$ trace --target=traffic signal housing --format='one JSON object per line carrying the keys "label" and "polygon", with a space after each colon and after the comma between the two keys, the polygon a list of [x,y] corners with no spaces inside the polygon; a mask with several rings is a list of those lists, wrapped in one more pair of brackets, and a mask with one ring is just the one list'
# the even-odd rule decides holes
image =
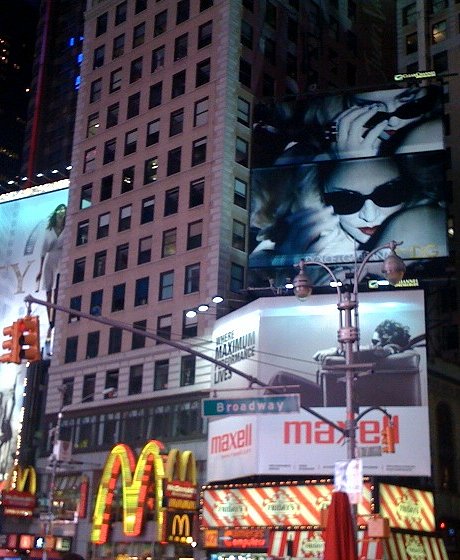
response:
{"label": "traffic signal housing", "polygon": [[39,323],[39,316],[27,316],[20,320],[21,322],[22,336],[20,340],[21,348],[20,357],[30,362],[42,360],[41,359]]}
{"label": "traffic signal housing", "polygon": [[382,453],[395,453],[395,446],[394,427],[391,421],[381,430],[381,435]]}
{"label": "traffic signal housing", "polygon": [[20,329],[20,324],[16,321],[11,325],[3,328],[3,335],[10,338],[2,342],[2,348],[8,351],[0,356],[0,363],[14,363],[19,364],[21,363],[21,359],[20,355],[21,351],[21,343],[20,338],[22,337],[22,333]]}

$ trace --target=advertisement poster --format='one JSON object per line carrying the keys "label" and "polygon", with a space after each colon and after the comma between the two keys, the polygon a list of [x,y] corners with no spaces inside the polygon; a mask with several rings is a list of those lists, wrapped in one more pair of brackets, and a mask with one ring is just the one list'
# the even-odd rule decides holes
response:
{"label": "advertisement poster", "polygon": [[[24,301],[26,295],[31,294],[41,299],[52,298],[58,282],[60,251],[62,247],[62,235],[68,196],[68,180],[53,184],[9,194],[0,197],[0,290],[0,326],[1,330],[27,314],[27,307]],[[11,468],[21,421],[21,411],[26,375],[26,363],[20,365],[0,363],[0,480],[2,480]],[[40,329],[41,346],[46,354],[50,323],[46,308],[33,305],[30,314],[40,316]]]}
{"label": "advertisement poster", "polygon": [[[347,459],[347,449],[342,434],[309,411],[313,410],[340,426],[345,422],[345,358],[337,342],[338,315],[336,294],[313,296],[303,303],[292,297],[262,298],[217,321],[213,335],[216,358],[240,371],[242,375],[215,365],[212,380],[215,398],[232,398],[300,392],[301,413],[234,416],[210,420],[208,446],[208,479],[212,481],[252,475],[278,474],[333,475],[335,462]],[[356,410],[361,412],[370,407],[382,407],[393,416],[395,428],[395,453],[366,457],[366,449],[381,446],[381,433],[388,419],[380,410],[370,411],[357,425],[357,444],[363,455],[363,471],[365,475],[430,476],[430,463],[424,305],[423,291],[415,290],[359,294],[360,348],[353,353],[354,364],[364,364],[357,372],[353,393]]]}
{"label": "advertisement poster", "polygon": [[[436,86],[429,86],[328,96],[313,96],[300,100],[267,104],[261,103],[254,109],[250,223],[251,232],[249,264],[253,281],[266,275],[261,269],[291,268],[302,259],[330,264],[337,270],[364,254],[394,240],[403,241],[398,254],[407,261],[408,269],[428,265],[431,260],[447,257],[446,220],[445,164],[442,116],[442,89]],[[382,261],[388,253],[382,252],[375,255],[374,260]]]}

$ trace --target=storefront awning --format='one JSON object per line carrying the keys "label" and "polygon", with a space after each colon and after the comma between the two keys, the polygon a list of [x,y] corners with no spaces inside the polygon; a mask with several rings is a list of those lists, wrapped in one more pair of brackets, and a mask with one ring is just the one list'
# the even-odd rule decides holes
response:
{"label": "storefront awning", "polygon": [[395,533],[393,533],[386,543],[386,552],[388,560],[406,560],[412,558],[422,558],[425,560],[448,560],[447,552],[443,540],[433,536],[423,536]]}

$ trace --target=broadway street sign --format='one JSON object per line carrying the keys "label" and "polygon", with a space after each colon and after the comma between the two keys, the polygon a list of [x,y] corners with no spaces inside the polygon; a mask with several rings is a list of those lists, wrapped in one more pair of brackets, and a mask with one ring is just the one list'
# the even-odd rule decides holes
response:
{"label": "broadway street sign", "polygon": [[242,398],[208,399],[203,399],[202,416],[238,415],[245,414],[267,414],[297,412],[300,410],[300,401],[298,393],[289,395],[269,396],[260,397]]}

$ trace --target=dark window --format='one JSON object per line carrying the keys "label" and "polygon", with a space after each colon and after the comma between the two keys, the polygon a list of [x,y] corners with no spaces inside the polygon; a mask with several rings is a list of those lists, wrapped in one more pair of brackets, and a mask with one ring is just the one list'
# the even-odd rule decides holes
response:
{"label": "dark window", "polygon": [[189,199],[189,208],[195,207],[203,204],[204,200],[204,187],[205,185],[204,178],[200,178],[200,179],[192,181],[190,184]]}
{"label": "dark window", "polygon": [[195,249],[201,246],[202,242],[202,226],[203,228],[202,220],[197,221],[188,224],[187,245],[187,250]]}
{"label": "dark window", "polygon": [[154,391],[162,390],[168,388],[169,360],[155,360],[154,375]]}
{"label": "dark window", "polygon": [[73,377],[71,378],[64,378],[62,383],[63,389],[62,400],[62,404],[63,406],[71,404],[73,400],[74,384],[74,379]]}
{"label": "dark window", "polygon": [[248,167],[249,161],[248,163],[249,146],[247,141],[239,137],[236,138],[235,153],[235,161],[241,165]]}
{"label": "dark window", "polygon": [[186,311],[183,315],[182,338],[189,338],[197,336],[198,328],[198,316],[196,315],[193,317],[187,317]]}
{"label": "dark window", "polygon": [[198,49],[202,48],[212,43],[212,21],[209,21],[199,26],[198,31]]}
{"label": "dark window", "polygon": [[172,215],[178,212],[179,196],[179,187],[175,187],[175,188],[167,190],[165,193],[164,216]]}
{"label": "dark window", "polygon": [[245,252],[246,238],[246,228],[245,224],[236,220],[233,220],[232,237],[232,247]]}
{"label": "dark window", "polygon": [[231,291],[238,293],[244,288],[244,267],[235,263],[231,263],[230,287]]}
{"label": "dark window", "polygon": [[247,183],[239,178],[235,178],[234,187],[234,204],[242,208],[247,208]]}
{"label": "dark window", "polygon": [[80,202],[80,209],[84,209],[90,207],[92,204],[92,190],[93,186],[92,183],[88,183],[90,184],[83,185],[81,189]]}
{"label": "dark window", "polygon": [[172,80],[172,86],[171,97],[174,98],[181,95],[185,93],[186,81],[186,72],[187,71],[183,70],[173,75]]}
{"label": "dark window", "polygon": [[133,33],[133,37],[132,48],[137,48],[135,47],[139,46],[144,43],[145,39],[145,22],[143,22],[134,27]]}
{"label": "dark window", "polygon": [[155,197],[149,197],[142,200],[141,210],[141,214],[140,223],[143,224],[151,222],[154,220]]}
{"label": "dark window", "polygon": [[138,92],[128,97],[127,110],[127,119],[129,119],[139,115],[140,109],[140,92]]}
{"label": "dark window", "polygon": [[213,0],[200,0],[200,12],[201,12],[213,6]]}
{"label": "dark window", "polygon": [[181,356],[181,365],[180,382],[180,386],[187,386],[195,384],[195,367],[196,357],[192,355]]}
{"label": "dark window", "polygon": [[138,259],[137,263],[138,265],[146,263],[151,261],[153,239],[151,235],[146,237],[139,239],[138,252]]}
{"label": "dark window", "polygon": [[447,51],[443,51],[433,55],[433,68],[437,73],[441,73],[449,71],[448,70],[448,53]]}
{"label": "dark window", "polygon": [[402,8],[402,21],[403,25],[415,24],[417,21],[417,9],[416,2],[414,2]]}
{"label": "dark window", "polygon": [[89,220],[84,220],[86,221],[79,222],[77,226],[77,235],[76,244],[77,246],[86,244],[88,242],[89,224]]}
{"label": "dark window", "polygon": [[150,87],[149,98],[149,109],[150,109],[157,106],[161,104],[162,96],[162,82],[158,82]]}
{"label": "dark window", "polygon": [[171,271],[167,271],[160,274],[159,295],[159,300],[171,299],[173,296],[174,272],[172,269]]}
{"label": "dark window", "polygon": [[102,79],[99,78],[91,83],[90,92],[90,103],[100,100],[102,91]]}
{"label": "dark window", "polygon": [[271,39],[266,37],[265,39],[264,37],[264,54],[265,58],[270,64],[275,65],[276,61],[276,46],[275,42]]}
{"label": "dark window", "polygon": [[155,181],[157,177],[158,163],[158,159],[156,156],[146,160],[144,163],[144,185]]}
{"label": "dark window", "polygon": [[275,81],[273,77],[268,74],[264,72],[263,77],[262,92],[264,96],[274,96],[275,88]]}
{"label": "dark window", "polygon": [[98,355],[99,348],[100,332],[98,331],[87,332],[87,342],[86,355],[86,359],[96,358]]}
{"label": "dark window", "polygon": [[105,213],[101,215],[99,215],[98,220],[97,239],[103,238],[108,236],[109,232],[110,217],[110,213]]}
{"label": "dark window", "polygon": [[162,241],[162,250],[161,254],[162,258],[173,255],[176,253],[177,228],[173,228],[163,232]]}
{"label": "dark window", "polygon": [[83,171],[84,173],[94,171],[96,166],[96,148],[94,147],[85,151],[84,156],[84,160]]}
{"label": "dark window", "polygon": [[120,311],[124,309],[125,297],[125,292],[126,286],[124,283],[113,286],[112,297],[112,305],[111,312]]}
{"label": "dark window", "polygon": [[147,128],[146,142],[146,146],[149,146],[155,144],[159,142],[160,120],[161,119],[156,119],[148,123]]}
{"label": "dark window", "polygon": [[[114,369],[106,371],[105,382],[105,389],[112,389],[115,394],[117,393],[118,389],[119,373],[119,369]],[[109,391],[104,391],[104,398],[106,399],[111,398]],[[112,393],[112,397],[114,396]]]}
{"label": "dark window", "polygon": [[245,8],[250,11],[253,12],[254,8],[254,0],[242,0],[242,4],[244,7]]}
{"label": "dark window", "polygon": [[194,121],[193,126],[199,126],[207,124],[208,120],[208,109],[209,99],[206,97],[195,102],[194,109]]}
{"label": "dark window", "polygon": [[172,315],[165,315],[157,317],[157,335],[165,339],[170,340],[171,336],[172,320]]}
{"label": "dark window", "polygon": [[109,92],[112,93],[121,89],[122,81],[122,70],[123,69],[119,68],[111,72],[110,77]]}
{"label": "dark window", "polygon": [[128,394],[131,395],[135,394],[139,394],[142,392],[143,370],[143,364],[139,364],[130,367],[129,378]]}
{"label": "dark window", "polygon": [[142,277],[144,278],[137,279],[135,285],[135,289],[134,306],[146,305],[148,303],[149,289],[149,277]]}
{"label": "dark window", "polygon": [[169,136],[173,136],[182,132],[183,131],[184,117],[184,109],[182,108],[175,111],[171,112],[170,117],[170,121]]}
{"label": "dark window", "polygon": [[91,137],[96,135],[97,131],[100,127],[99,113],[97,112],[88,116],[87,125],[86,138]]}
{"label": "dark window", "polygon": [[[77,311],[81,311],[82,296],[80,294],[79,296],[75,296],[70,299],[69,308]],[[76,322],[80,320],[80,317],[76,315],[70,314],[69,314],[68,318],[68,322],[71,323]]]}
{"label": "dark window", "polygon": [[238,96],[237,107],[237,121],[245,126],[249,127],[250,123],[250,103],[244,99]]}
{"label": "dark window", "polygon": [[66,339],[65,358],[65,363],[76,362],[77,357],[78,341],[78,336],[73,336]]}
{"label": "dark window", "polygon": [[180,0],[177,2],[176,21],[176,25],[178,25],[183,22],[189,19],[190,7],[190,1],[188,0]]}
{"label": "dark window", "polygon": [[[142,348],[144,348],[146,339],[142,334],[132,333],[132,339],[131,348],[132,350]],[[146,331],[147,325],[147,320],[141,320],[133,323],[133,328],[142,331]]]}
{"label": "dark window", "polygon": [[93,57],[93,69],[99,68],[103,66],[104,64],[104,60],[105,46],[103,45],[94,50]]}
{"label": "dark window", "polygon": [[192,153],[191,166],[195,166],[205,162],[206,160],[207,138],[203,137],[194,141],[192,145]]}
{"label": "dark window", "polygon": [[124,156],[129,155],[136,152],[137,148],[137,133],[138,133],[137,129],[133,129],[133,130],[127,132],[125,135]]}
{"label": "dark window", "polygon": [[251,89],[252,73],[252,67],[250,63],[245,60],[241,58],[240,60],[239,73],[239,80],[241,84]]}
{"label": "dark window", "polygon": [[123,34],[114,38],[113,42],[112,59],[118,58],[124,54],[125,35]]}
{"label": "dark window", "polygon": [[115,26],[116,26],[126,21],[127,13],[127,2],[125,1],[116,6],[115,17]]}
{"label": "dark window", "polygon": [[417,33],[415,32],[406,36],[406,54],[409,54],[417,52],[418,48],[418,44]]}
{"label": "dark window", "polygon": [[124,231],[130,229],[131,225],[132,205],[127,205],[119,208],[119,215],[118,230],[119,232]]}
{"label": "dark window", "polygon": [[253,28],[247,21],[243,20],[242,19],[241,26],[240,41],[242,45],[248,47],[246,48],[252,49],[253,47]]}
{"label": "dark window", "polygon": [[269,0],[267,0],[266,4],[265,19],[266,23],[267,23],[272,27],[276,29],[277,19],[277,9],[275,4]]}
{"label": "dark window", "polygon": [[119,116],[119,104],[118,102],[111,105],[107,108],[106,127],[107,128],[109,128],[118,124]]}
{"label": "dark window", "polygon": [[447,8],[448,6],[448,0],[431,0],[431,14],[435,14]]}
{"label": "dark window", "polygon": [[130,69],[130,76],[129,80],[131,84],[138,80],[142,78],[142,70],[143,60],[141,56],[140,58],[136,59],[131,62]]}
{"label": "dark window", "polygon": [[126,243],[116,246],[115,265],[114,270],[117,271],[126,269],[128,265],[129,247],[129,243]]}
{"label": "dark window", "polygon": [[167,10],[165,10],[155,15],[154,22],[154,37],[158,36],[166,31],[167,23]]}
{"label": "dark window", "polygon": [[210,58],[209,58],[196,64],[196,81],[195,86],[198,87],[209,82],[210,80],[211,65],[210,64]]}
{"label": "dark window", "polygon": [[288,17],[287,28],[287,34],[288,40],[294,43],[295,44],[297,44],[298,36],[298,24],[297,20],[292,18],[293,17]]}
{"label": "dark window", "polygon": [[106,267],[107,253],[106,249],[95,253],[94,260],[93,273],[93,277],[99,277],[105,275]]}
{"label": "dark window", "polygon": [[108,200],[112,197],[113,183],[113,176],[112,174],[102,178],[101,180],[100,201]]}
{"label": "dark window", "polygon": [[135,166],[130,166],[130,167],[123,169],[121,179],[121,192],[122,194],[133,190],[134,185],[135,171]]}
{"label": "dark window", "polygon": [[86,259],[87,258],[84,257],[77,259],[74,261],[73,274],[73,278],[71,282],[76,283],[84,281],[85,267]]}
{"label": "dark window", "polygon": [[95,391],[96,378],[96,374],[86,374],[83,379],[82,398],[82,402],[94,401]]}
{"label": "dark window", "polygon": [[165,49],[164,45],[159,47],[152,51],[151,67],[151,71],[152,73],[159,69],[164,67],[165,53]]}
{"label": "dark window", "polygon": [[167,175],[169,176],[176,173],[180,172],[181,168],[181,147],[179,147],[168,151],[167,170]]}
{"label": "dark window", "polygon": [[110,327],[109,333],[108,350],[108,354],[112,354],[121,352],[122,342],[122,338],[123,330],[119,327]]}
{"label": "dark window", "polygon": [[112,139],[105,142],[104,146],[103,163],[104,165],[112,162],[115,160],[116,148],[116,139]]}
{"label": "dark window", "polygon": [[100,316],[102,314],[103,296],[103,290],[99,290],[91,292],[90,305],[90,310],[89,308],[90,315],[96,316]]}
{"label": "dark window", "polygon": [[187,56],[188,50],[188,34],[186,33],[180,36],[175,39],[174,50],[174,61],[179,60]]}
{"label": "dark window", "polygon": [[108,13],[106,12],[98,16],[96,26],[96,37],[97,37],[103,34],[107,31],[108,17]]}
{"label": "dark window", "polygon": [[199,291],[200,283],[200,263],[189,265],[185,267],[185,274],[184,293],[188,294]]}
{"label": "dark window", "polygon": [[147,8],[147,0],[136,0],[135,7],[135,14],[137,14],[143,11]]}

